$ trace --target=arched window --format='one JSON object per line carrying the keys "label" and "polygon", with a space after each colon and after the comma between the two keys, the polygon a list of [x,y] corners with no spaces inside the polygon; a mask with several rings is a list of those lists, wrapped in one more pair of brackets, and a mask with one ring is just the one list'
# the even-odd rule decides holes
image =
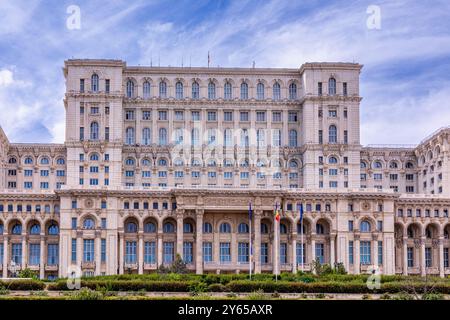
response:
{"label": "arched window", "polygon": [[364,162],[360,162],[360,168],[363,169],[367,168],[367,164]]}
{"label": "arched window", "polygon": [[178,81],[175,86],[176,92],[176,99],[183,99],[184,95],[183,88],[183,83],[179,81]]}
{"label": "arched window", "polygon": [[414,168],[414,164],[411,162],[407,162],[406,164],[406,168],[409,169],[413,169]]}
{"label": "arched window", "polygon": [[99,126],[97,122],[92,122],[90,126],[90,139],[93,140],[98,140],[99,138]]}
{"label": "arched window", "polygon": [[180,158],[179,158],[175,160],[174,161],[174,166],[175,166],[179,167],[184,165],[184,161]]}
{"label": "arched window", "polygon": [[249,167],[249,160],[247,159],[243,159],[240,164],[241,167]]}
{"label": "arched window", "polygon": [[43,157],[42,159],[41,157],[40,163],[43,165],[48,165],[49,163],[49,159],[47,157]]}
{"label": "arched window", "polygon": [[125,164],[129,166],[134,166],[135,164],[135,160],[132,158],[127,158]]}
{"label": "arched window", "polygon": [[263,100],[264,98],[264,84],[260,82],[260,83],[257,84],[257,100]]}
{"label": "arched window", "polygon": [[191,131],[191,143],[194,147],[195,146],[199,145],[200,141],[199,142],[200,138],[199,129],[197,128],[193,128]]}
{"label": "arched window", "polygon": [[91,218],[86,218],[83,223],[83,228],[88,230],[93,229],[95,228],[95,224],[93,219]]}
{"label": "arched window", "polygon": [[[299,223],[297,225],[297,233],[299,234],[304,233],[302,234],[306,234],[306,228],[305,224],[301,225],[303,224]],[[303,230],[302,228],[303,225]]]}
{"label": "arched window", "polygon": [[365,220],[360,223],[360,232],[369,232],[371,231],[371,227],[369,222]]}
{"label": "arched window", "polygon": [[142,144],[145,145],[149,145],[151,142],[151,132],[150,128],[143,128],[142,131]]}
{"label": "arched window", "polygon": [[205,222],[203,225],[203,233],[211,233],[213,232],[212,228],[212,224],[208,222]]}
{"label": "arched window", "polygon": [[16,158],[12,157],[10,158],[9,158],[8,162],[9,164],[13,164],[17,163],[17,162]]}
{"label": "arched window", "polygon": [[183,228],[183,232],[186,233],[193,233],[194,231],[193,225],[192,224],[187,222],[188,223],[184,223]]}
{"label": "arched window", "polygon": [[297,168],[298,166],[298,164],[296,160],[291,160],[289,163],[289,167],[292,168]]}
{"label": "arched window", "polygon": [[33,164],[33,159],[30,157],[26,157],[24,161],[25,164]]}
{"label": "arched window", "polygon": [[134,128],[130,127],[126,129],[126,144],[129,145],[133,145],[135,143],[135,139]]}
{"label": "arched window", "polygon": [[297,85],[295,83],[291,83],[289,86],[289,99],[292,100],[296,100],[297,98]]}
{"label": "arched window", "polygon": [[0,224],[0,235],[2,235],[4,230],[4,228],[3,224]]}
{"label": "arched window", "polygon": [[201,165],[201,161],[197,159],[192,159],[191,164],[191,166],[196,167],[202,166]]}
{"label": "arched window", "polygon": [[224,167],[232,167],[233,165],[233,161],[230,159],[224,159],[223,162]]}
{"label": "arched window", "polygon": [[167,145],[167,130],[164,128],[160,128],[159,131],[159,144],[162,145]]}
{"label": "arched window", "polygon": [[94,92],[98,92],[99,88],[99,79],[98,75],[94,73],[91,77],[91,91]]}
{"label": "arched window", "polygon": [[281,88],[279,83],[277,82],[275,82],[273,86],[273,100],[277,101],[281,99]]}
{"label": "arched window", "polygon": [[244,82],[242,84],[241,82],[240,91],[240,99],[243,100],[247,100],[248,98],[248,84]]}
{"label": "arched window", "polygon": [[329,128],[329,143],[337,143],[337,127],[335,125],[331,125]]}
{"label": "arched window", "polygon": [[163,229],[163,233],[173,233],[175,232],[175,228],[173,224],[170,222],[166,222],[165,224],[164,222]]}
{"label": "arched window", "polygon": [[426,234],[426,238],[430,239],[433,238],[433,233],[431,229],[432,228],[427,228],[425,232]]}
{"label": "arched window", "polygon": [[336,94],[336,80],[334,78],[330,78],[328,84],[328,91],[329,95],[333,96],[334,95]]}
{"label": "arched window", "polygon": [[325,233],[325,229],[323,225],[321,223],[317,223],[316,226],[316,234],[323,234]]}
{"label": "arched window", "polygon": [[36,223],[37,224],[33,224],[30,229],[30,234],[35,235],[39,235],[40,233],[40,225]]}
{"label": "arched window", "polygon": [[144,224],[144,233],[156,233],[156,225],[152,222],[148,222]]}
{"label": "arched window", "polygon": [[166,98],[167,96],[167,86],[166,82],[162,81],[159,84],[159,97],[162,98]]}
{"label": "arched window", "polygon": [[138,229],[138,227],[136,223],[134,222],[128,222],[125,227],[125,232],[128,233],[137,233]]}
{"label": "arched window", "polygon": [[216,99],[215,84],[213,82],[209,82],[208,85],[208,99],[212,100]]}
{"label": "arched window", "polygon": [[59,229],[57,225],[55,224],[51,224],[48,228],[48,235],[58,235],[59,231]]}
{"label": "arched window", "polygon": [[192,99],[199,99],[199,84],[197,82],[193,82],[192,85]]}
{"label": "arched window", "polygon": [[148,159],[143,159],[141,162],[142,165],[145,166],[149,166],[151,165],[151,161]]}
{"label": "arched window", "polygon": [[217,165],[216,161],[213,159],[209,159],[207,163],[207,166],[210,167],[216,167]]}
{"label": "arched window", "polygon": [[22,228],[21,224],[17,223],[12,227],[11,233],[12,231],[12,234],[16,235],[20,235],[22,232]]}
{"label": "arched window", "polygon": [[332,155],[329,159],[329,164],[337,164],[338,162],[337,158],[333,156]]}
{"label": "arched window", "polygon": [[64,158],[58,158],[57,160],[57,164],[60,165],[64,165],[65,163],[65,162]]}
{"label": "arched window", "polygon": [[94,153],[90,155],[90,160],[93,161],[98,161],[99,159],[99,157],[97,153]]}
{"label": "arched window", "polygon": [[128,80],[126,86],[126,90],[127,98],[133,98],[134,96],[134,82],[132,80]]}
{"label": "arched window", "polygon": [[261,223],[261,234],[267,234],[269,233],[269,229],[267,224],[265,223]]}
{"label": "arched window", "polygon": [[220,225],[219,232],[222,233],[231,233],[231,227],[229,223],[223,223]]}
{"label": "arched window", "polygon": [[373,165],[374,169],[381,169],[382,167],[382,163],[379,161],[375,161]]}
{"label": "arched window", "polygon": [[145,81],[143,84],[143,98],[145,99],[149,99],[151,94],[151,85],[149,81]]}
{"label": "arched window", "polygon": [[292,147],[297,147],[297,131],[295,129],[291,129],[289,132],[289,146]]}
{"label": "arched window", "polygon": [[159,158],[158,165],[161,166],[167,166],[167,160],[163,158],[161,158],[160,160]]}
{"label": "arched window", "polygon": [[397,162],[393,161],[390,163],[390,168],[393,169],[397,169],[398,167],[398,166]]}
{"label": "arched window", "polygon": [[280,226],[280,234],[287,234],[287,229],[288,229],[286,225],[287,224],[281,223]]}
{"label": "arched window", "polygon": [[249,233],[249,228],[248,224],[244,223],[240,223],[238,227],[238,233]]}
{"label": "arched window", "polygon": [[413,226],[409,226],[407,230],[407,234],[408,238],[414,238],[414,231],[412,227]]}
{"label": "arched window", "polygon": [[230,82],[226,82],[224,86],[224,98],[225,100],[229,100],[232,99],[232,86]]}

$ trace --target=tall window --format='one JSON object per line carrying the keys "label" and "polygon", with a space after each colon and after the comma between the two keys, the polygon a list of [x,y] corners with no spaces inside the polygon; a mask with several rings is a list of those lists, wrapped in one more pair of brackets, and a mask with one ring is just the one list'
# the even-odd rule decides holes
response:
{"label": "tall window", "polygon": [[296,100],[297,98],[297,85],[295,83],[291,83],[289,86],[289,99],[292,100]]}
{"label": "tall window", "polygon": [[156,243],[154,242],[145,242],[144,247],[144,263],[151,264],[157,263],[156,262]]}
{"label": "tall window", "polygon": [[128,264],[132,264],[136,263],[137,259],[137,245],[136,241],[126,241],[125,246],[125,263]]}
{"label": "tall window", "polygon": [[279,129],[275,129],[273,130],[272,139],[272,145],[275,146],[281,146],[281,130]]}
{"label": "tall window", "polygon": [[149,99],[150,97],[150,95],[151,91],[150,93],[151,87],[150,82],[146,81],[143,84],[143,98],[145,99]]}
{"label": "tall window", "polygon": [[320,263],[320,264],[324,264],[325,260],[324,245],[323,243],[316,243],[315,254],[316,252],[316,259],[317,257]]}
{"label": "tall window", "polygon": [[11,260],[16,264],[22,264],[22,244],[20,243],[13,243],[11,246],[11,251],[12,255]]}
{"label": "tall window", "polygon": [[273,86],[273,100],[277,101],[281,99],[281,88],[279,83],[277,81]]}
{"label": "tall window", "polygon": [[162,81],[159,84],[159,97],[162,98],[166,98],[167,96],[167,86],[166,82]]}
{"label": "tall window", "polygon": [[175,133],[175,143],[178,144],[182,144],[183,142],[183,129],[181,128],[177,128],[174,133]]}
{"label": "tall window", "polygon": [[47,251],[47,264],[53,266],[58,264],[58,249],[59,245],[57,244],[48,244]]}
{"label": "tall window", "polygon": [[238,244],[238,262],[241,263],[248,263],[249,261],[249,243],[245,242],[246,243],[240,242]]}
{"label": "tall window", "polygon": [[289,132],[289,146],[292,147],[297,147],[297,131],[293,129],[292,128]]}
{"label": "tall window", "polygon": [[240,94],[240,99],[243,100],[247,100],[248,98],[248,84],[244,82],[241,84],[240,91],[241,91]]}
{"label": "tall window", "polygon": [[365,232],[366,233],[371,231],[371,227],[369,222],[367,221],[362,221],[360,225],[360,230],[361,232]]}
{"label": "tall window", "polygon": [[233,140],[232,136],[232,132],[231,129],[225,129],[224,134],[224,146],[227,147],[228,147],[232,146]]}
{"label": "tall window", "polygon": [[134,96],[134,82],[132,80],[128,80],[126,86],[126,93],[128,98],[133,98]]}
{"label": "tall window", "polygon": [[269,260],[269,254],[268,247],[268,243],[261,243],[261,264],[267,264]]}
{"label": "tall window", "polygon": [[126,144],[131,145],[133,145],[135,140],[134,128],[130,127],[126,129]]}
{"label": "tall window", "polygon": [[183,245],[183,259],[186,264],[190,264],[193,263],[193,242],[184,242]]}
{"label": "tall window", "polygon": [[191,144],[194,146],[196,146],[200,144],[200,138],[199,129],[195,128],[194,127],[191,131]]}
{"label": "tall window", "polygon": [[232,97],[232,86],[230,82],[226,82],[224,86],[224,99],[226,100],[230,100]]}
{"label": "tall window", "polygon": [[164,128],[160,128],[159,131],[159,144],[162,145],[167,145],[167,130]]}
{"label": "tall window", "polygon": [[330,78],[328,84],[328,91],[329,95],[335,95],[336,93],[336,80],[334,78]]}
{"label": "tall window", "polygon": [[337,143],[337,127],[335,125],[331,125],[329,128],[329,143]]}
{"label": "tall window", "polygon": [[264,84],[262,83],[258,83],[257,86],[257,100],[263,100],[264,98]]}
{"label": "tall window", "polygon": [[221,242],[219,247],[220,251],[219,254],[220,252],[219,258],[220,256],[220,263],[230,263],[231,261],[231,246],[229,242]]}
{"label": "tall window", "polygon": [[183,89],[183,84],[179,81],[178,81],[175,86],[176,92],[176,99],[183,99],[184,94]]}
{"label": "tall window", "polygon": [[94,73],[91,77],[91,91],[94,92],[98,92],[99,88],[99,79],[98,75]]}
{"label": "tall window", "polygon": [[150,128],[144,128],[142,131],[142,144],[145,145],[149,145],[151,141],[151,133]]}
{"label": "tall window", "polygon": [[360,244],[360,261],[362,265],[370,265],[371,263],[371,242],[369,241],[361,241]]}
{"label": "tall window", "polygon": [[192,85],[192,99],[199,99],[199,84],[197,82],[193,82]]}
{"label": "tall window", "polygon": [[413,266],[414,268],[414,248],[412,247],[408,247],[407,250],[407,261],[408,267],[412,268]]}
{"label": "tall window", "polygon": [[306,262],[305,251],[306,253],[305,246],[307,244],[303,243],[303,247],[301,243],[297,243],[296,247],[297,263],[298,264],[305,264]]}
{"label": "tall window", "polygon": [[354,264],[354,243],[353,241],[349,241],[349,264]]}
{"label": "tall window", "polygon": [[216,97],[215,84],[213,82],[209,82],[208,87],[208,99],[212,100],[216,99]]}
{"label": "tall window", "polygon": [[90,139],[93,140],[98,140],[99,138],[99,126],[97,122],[92,122],[90,126]]}
{"label": "tall window", "polygon": [[212,248],[212,242],[204,242],[203,245],[203,261],[206,263],[211,262],[213,261]]}
{"label": "tall window", "polygon": [[94,260],[94,239],[84,239],[83,242],[83,261],[86,262],[93,262]]}
{"label": "tall window", "polygon": [[246,129],[242,129],[241,134],[241,146],[244,147],[248,147],[249,145],[249,137],[248,130]]}
{"label": "tall window", "polygon": [[29,264],[32,265],[39,265],[40,261],[40,244],[31,243],[29,246]]}
{"label": "tall window", "polygon": [[164,242],[163,245],[163,261],[165,264],[169,264],[173,262],[174,258],[174,243],[172,242]]}
{"label": "tall window", "polygon": [[257,146],[260,147],[264,147],[266,145],[265,136],[265,130],[263,129],[258,129],[257,132]]}
{"label": "tall window", "polygon": [[425,250],[425,266],[428,268],[432,267],[432,248],[430,247],[426,247]]}

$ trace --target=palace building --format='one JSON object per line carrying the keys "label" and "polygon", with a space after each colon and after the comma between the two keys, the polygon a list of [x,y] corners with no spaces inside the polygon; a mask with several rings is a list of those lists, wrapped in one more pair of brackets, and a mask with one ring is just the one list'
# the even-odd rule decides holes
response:
{"label": "palace building", "polygon": [[[384,145],[363,147],[360,143],[360,111],[359,76],[363,66],[353,63],[305,63],[299,69],[259,68],[149,67],[129,65],[119,60],[65,60],[63,71],[66,83],[64,106],[66,114],[65,144],[40,144],[12,143],[0,128],[0,270],[4,278],[14,276],[18,270],[28,268],[38,272],[41,278],[66,277],[76,270],[87,276],[155,272],[158,266],[171,264],[179,253],[193,273],[225,273],[248,272],[250,262],[255,273],[309,271],[313,260],[328,264],[342,263],[350,274],[365,273],[377,266],[383,274],[449,275],[450,221],[450,127],[442,128],[415,146]],[[281,207],[280,222],[275,221],[274,207]],[[299,223],[299,204],[304,208],[303,223]],[[249,220],[249,203],[253,214]]]}

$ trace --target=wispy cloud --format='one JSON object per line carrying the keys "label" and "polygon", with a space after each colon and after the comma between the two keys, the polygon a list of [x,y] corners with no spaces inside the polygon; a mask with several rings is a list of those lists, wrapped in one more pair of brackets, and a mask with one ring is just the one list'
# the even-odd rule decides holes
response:
{"label": "wispy cloud", "polygon": [[64,82],[60,68],[66,58],[121,58],[132,64],[149,64],[206,66],[207,52],[211,52],[213,66],[251,66],[254,60],[257,66],[284,67],[298,67],[307,61],[354,61],[364,64],[361,80],[361,140],[363,144],[376,143],[417,143],[427,134],[440,126],[450,124],[450,115],[448,111],[450,59],[450,3],[444,0],[436,1],[432,6],[427,3],[409,0],[377,1],[381,9],[381,30],[369,30],[366,25],[367,15],[366,10],[372,1],[262,1],[188,1],[181,0],[170,6],[164,1],[109,1],[100,5],[95,1],[77,1],[81,9],[81,30],[65,29],[66,7],[74,3],[56,1],[27,3],[19,1],[0,3],[0,18],[6,17],[0,29],[0,50],[4,53],[0,59],[0,100],[1,124],[12,141],[64,141],[64,110],[63,106]]}

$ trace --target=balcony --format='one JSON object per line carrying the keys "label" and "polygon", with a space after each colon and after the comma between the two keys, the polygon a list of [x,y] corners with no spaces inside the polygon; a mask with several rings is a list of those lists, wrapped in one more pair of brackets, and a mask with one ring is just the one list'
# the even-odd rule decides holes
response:
{"label": "balcony", "polygon": [[124,263],[124,270],[137,270],[138,268],[138,264],[136,263]]}
{"label": "balcony", "polygon": [[82,269],[95,269],[95,262],[93,261],[83,261],[81,265]]}
{"label": "balcony", "polygon": [[408,274],[420,274],[420,268],[418,267],[408,267]]}
{"label": "balcony", "polygon": [[40,269],[40,265],[38,264],[29,264],[28,263],[27,268],[33,271],[39,271]]}
{"label": "balcony", "polygon": [[45,271],[58,271],[58,264],[54,264],[50,265],[46,264],[45,267]]}
{"label": "balcony", "polygon": [[157,268],[157,263],[144,263],[144,270],[156,270]]}

